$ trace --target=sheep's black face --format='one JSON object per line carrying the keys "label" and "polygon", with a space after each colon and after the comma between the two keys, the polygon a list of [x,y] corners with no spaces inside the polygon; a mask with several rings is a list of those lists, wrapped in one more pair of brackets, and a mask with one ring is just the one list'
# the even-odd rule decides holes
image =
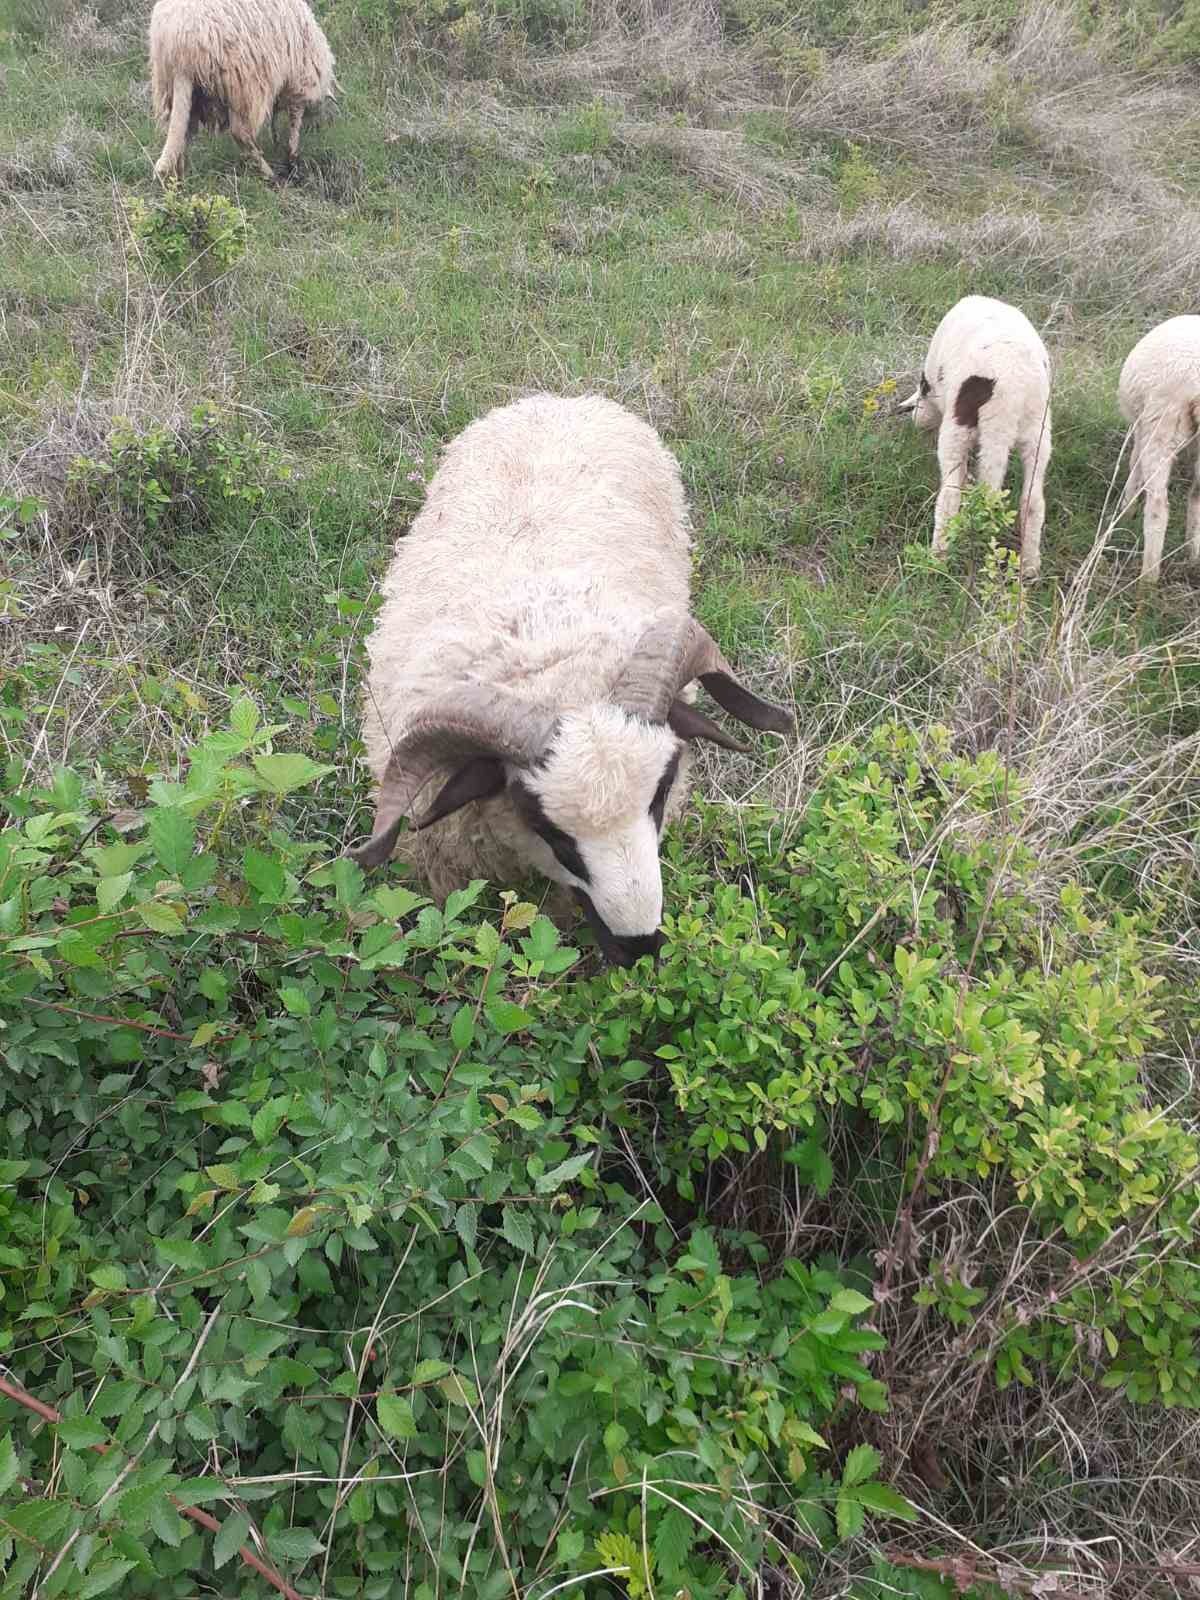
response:
{"label": "sheep's black face", "polygon": [[644,954],[655,954],[661,944],[662,887],[658,840],[683,768],[682,744],[667,726],[650,726],[610,705],[566,715],[544,760],[536,769],[510,773],[508,791],[517,814],[532,836],[529,847],[530,860],[550,878],[572,889],[608,961],[627,966]]}

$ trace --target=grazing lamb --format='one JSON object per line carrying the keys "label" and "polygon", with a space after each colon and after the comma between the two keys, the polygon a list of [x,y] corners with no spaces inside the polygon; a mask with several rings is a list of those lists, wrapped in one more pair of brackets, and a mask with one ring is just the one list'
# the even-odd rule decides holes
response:
{"label": "grazing lamb", "polygon": [[605,397],[563,398],[543,394],[494,410],[469,426],[448,448],[410,532],[400,540],[383,584],[384,600],[369,645],[364,734],[377,794],[373,836],[350,855],[363,866],[377,866],[392,853],[405,818],[413,821],[405,852],[439,898],[479,876],[512,883],[533,869],[573,892],[609,961],[625,966],[659,948],[662,904],[659,835],[686,795],[687,741],[703,738],[736,750],[745,748],[692,704],[696,678],[723,709],[752,727],[784,734],[793,718],[740,686],[709,634],[689,615],[690,535],[678,465],[651,427]]}
{"label": "grazing lamb", "polygon": [[304,0],[157,0],[150,18],[149,43],[153,99],[156,117],[167,130],[166,143],[154,171],[162,183],[183,176],[188,141],[199,127],[229,132],[270,183],[276,178],[255,142],[265,122],[284,109],[288,117],[287,165],[290,173],[297,159],[301,125],[307,112],[315,111],[335,90],[334,59],[322,30]]}
{"label": "grazing lamb", "polygon": [[1032,579],[1040,572],[1040,546],[1044,515],[1043,481],[1051,450],[1050,363],[1044,344],[1031,323],[1017,308],[985,296],[970,295],[957,302],[943,318],[932,338],[917,391],[897,409],[912,413],[917,427],[938,431],[937,450],[942,482],[935,509],[933,553],[946,554],[946,525],[958,511],[972,451],[977,451],[977,478],[999,490],[1014,446],[1020,454],[1023,472],[1020,528],[1022,573]]}
{"label": "grazing lamb", "polygon": [[1196,443],[1194,474],[1187,507],[1186,528],[1189,563],[1200,566],[1200,315],[1179,315],[1159,325],[1141,339],[1126,359],[1119,378],[1119,404],[1123,417],[1133,430],[1131,466],[1121,505],[1122,513],[1144,492],[1145,496],[1142,579],[1151,583],[1158,580],[1168,513],[1168,483],[1174,457],[1191,442]]}

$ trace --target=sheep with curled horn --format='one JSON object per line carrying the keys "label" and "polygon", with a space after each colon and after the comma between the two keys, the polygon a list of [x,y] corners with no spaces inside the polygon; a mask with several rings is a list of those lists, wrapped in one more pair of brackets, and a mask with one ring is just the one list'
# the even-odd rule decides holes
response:
{"label": "sheep with curled horn", "polygon": [[697,681],[733,717],[753,728],[786,734],[794,719],[743,687],[709,635],[690,613],[690,532],[678,465],[651,427],[608,399],[537,396],[492,411],[468,427],[448,448],[410,532],[400,539],[383,584],[384,601],[369,643],[364,735],[377,793],[373,835],[351,855],[363,866],[378,866],[399,846],[438,899],[480,876],[504,885],[536,871],[573,892],[609,962],[625,965],[660,948],[662,900],[660,832],[686,798],[689,742],[705,738],[728,748],[747,748],[694,705]]}

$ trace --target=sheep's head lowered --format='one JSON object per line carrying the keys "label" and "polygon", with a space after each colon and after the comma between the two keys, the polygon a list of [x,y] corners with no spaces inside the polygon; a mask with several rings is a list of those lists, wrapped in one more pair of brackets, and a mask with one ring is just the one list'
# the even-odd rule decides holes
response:
{"label": "sheep's head lowered", "polygon": [[708,633],[692,618],[676,613],[659,619],[646,630],[609,694],[587,707],[562,711],[526,700],[504,688],[474,680],[458,687],[414,722],[394,749],[380,787],[373,835],[351,857],[368,868],[387,860],[406,819],[419,831],[473,802],[506,792],[521,829],[523,852],[531,866],[573,891],[608,961],[625,966],[661,945],[662,884],[658,841],[673,788],[679,782],[683,744],[702,738],[736,750],[746,748],[681,696],[697,678],[716,702],[737,719],[754,728],[784,734],[794,727],[791,715],[743,688]]}

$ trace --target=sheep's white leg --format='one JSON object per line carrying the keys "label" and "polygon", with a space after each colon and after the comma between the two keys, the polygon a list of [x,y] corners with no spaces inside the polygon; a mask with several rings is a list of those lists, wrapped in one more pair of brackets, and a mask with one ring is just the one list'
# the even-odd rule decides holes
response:
{"label": "sheep's white leg", "polygon": [[1119,519],[1136,501],[1143,491],[1144,485],[1141,454],[1142,440],[1139,426],[1135,423],[1131,429],[1129,469],[1125,485],[1113,520]]}
{"label": "sheep's white leg", "polygon": [[163,150],[154,169],[155,177],[163,184],[183,176],[186,163],[186,151],[193,93],[192,79],[185,74],[177,73],[173,79],[171,108],[166,139]]}
{"label": "sheep's white leg", "polygon": [[944,556],[948,549],[946,530],[948,523],[958,512],[967,476],[971,444],[971,431],[960,426],[947,416],[938,434],[937,452],[941,478],[941,485],[935,507],[935,517],[932,549],[934,556]]}
{"label": "sheep's white leg", "polygon": [[1156,443],[1142,458],[1142,475],[1145,497],[1143,532],[1144,549],[1141,577],[1144,582],[1158,582],[1168,516],[1168,488],[1172,457],[1172,451]]}
{"label": "sheep's white leg", "polygon": [[231,110],[230,121],[230,134],[268,183],[276,182],[275,173],[258,148],[254,132],[243,116],[234,114]]}
{"label": "sheep's white leg", "polygon": [[1024,578],[1033,579],[1041,573],[1041,540],[1045,514],[1044,479],[1051,452],[1051,435],[1050,414],[1048,408],[1036,437],[1021,442],[1019,446],[1023,478],[1018,527],[1020,537],[1021,569]]}
{"label": "sheep's white leg", "polygon": [[1187,509],[1187,546],[1189,563],[1195,566],[1200,566],[1200,436],[1195,442],[1195,458],[1192,485],[1190,490]]}

